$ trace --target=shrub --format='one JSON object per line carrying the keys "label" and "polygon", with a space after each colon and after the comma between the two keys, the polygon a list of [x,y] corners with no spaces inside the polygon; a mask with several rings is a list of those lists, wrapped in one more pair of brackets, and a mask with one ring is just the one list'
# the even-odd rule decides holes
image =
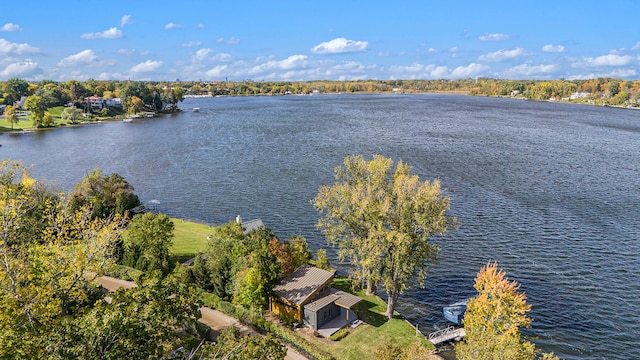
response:
{"label": "shrub", "polygon": [[347,328],[343,328],[332,334],[329,338],[329,340],[334,341],[338,341],[345,337],[349,334],[349,332]]}

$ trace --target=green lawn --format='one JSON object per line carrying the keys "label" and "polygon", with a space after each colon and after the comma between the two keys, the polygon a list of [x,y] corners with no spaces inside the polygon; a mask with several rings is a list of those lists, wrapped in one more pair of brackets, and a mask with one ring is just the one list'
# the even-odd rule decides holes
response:
{"label": "green lawn", "polygon": [[[18,123],[13,123],[13,128],[14,130],[18,130],[29,129],[33,127],[32,124],[32,120],[26,117],[20,117]],[[0,117],[0,131],[11,131],[12,129],[12,124],[3,117]]]}
{"label": "green lawn", "polygon": [[171,218],[175,226],[173,243],[170,249],[171,255],[179,259],[188,259],[196,254],[205,250],[207,245],[207,236],[213,232],[213,227],[203,224],[182,220],[183,219]]}
{"label": "green lawn", "polygon": [[[386,303],[377,296],[366,296],[362,290],[354,292],[364,300],[356,306],[355,310],[358,315],[365,323],[350,332],[348,336],[337,342],[325,343],[318,343],[319,348],[331,354],[338,359],[374,359],[377,347],[387,342],[404,347],[419,340],[427,349],[434,349],[433,345],[422,336],[416,336],[416,331],[409,323],[398,315],[393,319],[389,320],[383,315],[386,310]],[[348,279],[336,278],[332,286],[342,290],[351,292]]]}

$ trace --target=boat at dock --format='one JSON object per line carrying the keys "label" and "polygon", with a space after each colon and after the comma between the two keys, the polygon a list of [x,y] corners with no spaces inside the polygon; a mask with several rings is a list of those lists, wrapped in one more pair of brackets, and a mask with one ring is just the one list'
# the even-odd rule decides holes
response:
{"label": "boat at dock", "polygon": [[134,120],[131,118],[126,118],[122,120],[122,121],[126,123],[130,123]]}
{"label": "boat at dock", "polygon": [[443,307],[443,316],[449,321],[456,324],[460,325],[462,321],[467,306],[468,300],[463,300],[465,301],[460,301]]}

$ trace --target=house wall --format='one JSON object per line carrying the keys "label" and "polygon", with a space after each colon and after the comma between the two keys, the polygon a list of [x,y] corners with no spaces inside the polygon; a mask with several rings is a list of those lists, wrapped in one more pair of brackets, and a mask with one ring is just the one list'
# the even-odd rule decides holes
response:
{"label": "house wall", "polygon": [[335,305],[335,303],[331,303],[326,306],[320,309],[316,312],[304,308],[304,319],[305,323],[312,327],[312,328],[316,330],[321,327],[325,324],[337,317],[341,315],[341,310],[339,306]]}
{"label": "house wall", "polygon": [[297,307],[284,302],[279,299],[273,298],[272,297],[271,302],[270,310],[277,315],[282,318],[293,318],[297,323],[302,323],[302,317],[301,310]]}

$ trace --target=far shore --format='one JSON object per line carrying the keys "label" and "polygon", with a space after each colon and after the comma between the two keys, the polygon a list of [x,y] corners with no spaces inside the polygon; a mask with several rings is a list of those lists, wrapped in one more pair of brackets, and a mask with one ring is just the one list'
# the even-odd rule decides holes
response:
{"label": "far shore", "polygon": [[[465,91],[435,91],[431,92],[395,92],[373,93],[366,92],[348,93],[331,93],[309,94],[279,95],[267,94],[239,95],[185,95],[184,99],[191,98],[236,97],[257,96],[301,96],[324,95],[391,95],[395,94],[400,95],[424,95],[433,94],[454,95],[501,98],[528,101],[546,102],[564,104],[586,105],[631,110],[640,110],[640,107],[633,107],[617,105],[600,104],[562,100],[532,100],[524,97],[476,95],[470,95]],[[54,126],[37,128],[38,127],[20,127],[12,129],[6,122],[4,116],[0,122],[0,134],[5,133],[19,133],[46,130],[50,130],[62,127],[74,127],[95,124],[103,122],[122,121],[132,116],[117,115],[113,117],[98,117],[93,120],[83,121],[75,123],[56,123]],[[154,117],[165,115],[166,113],[161,112],[153,113]],[[31,122],[31,119],[22,117],[19,121],[27,121]],[[178,109],[178,112],[186,110]]]}

